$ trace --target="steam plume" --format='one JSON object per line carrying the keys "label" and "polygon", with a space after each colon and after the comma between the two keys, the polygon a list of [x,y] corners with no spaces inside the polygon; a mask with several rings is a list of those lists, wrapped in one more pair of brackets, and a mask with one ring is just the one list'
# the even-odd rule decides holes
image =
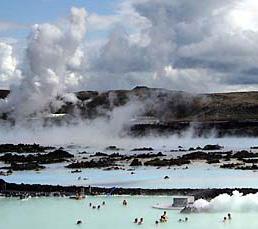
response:
{"label": "steam plume", "polygon": [[242,195],[244,194],[237,192],[239,191],[234,191],[232,195],[224,194],[222,194],[216,197],[210,201],[207,201],[203,199],[198,199],[200,200],[195,201],[194,206],[195,207],[197,208],[199,212],[247,212],[258,211],[258,193],[254,194]]}
{"label": "steam plume", "polygon": [[[81,56],[79,50],[86,31],[86,12],[83,8],[79,9],[73,7],[69,18],[62,23],[56,24],[37,24],[33,26],[31,34],[29,38],[26,56],[27,56],[28,66],[23,72],[23,78],[19,86],[11,88],[11,93],[7,100],[0,106],[0,111],[11,112],[13,117],[14,118],[19,120],[32,115],[39,115],[48,112],[50,101],[54,101],[58,94],[63,93],[65,89],[65,81],[71,72],[74,65],[79,65]],[[62,104],[56,104],[57,108]]]}

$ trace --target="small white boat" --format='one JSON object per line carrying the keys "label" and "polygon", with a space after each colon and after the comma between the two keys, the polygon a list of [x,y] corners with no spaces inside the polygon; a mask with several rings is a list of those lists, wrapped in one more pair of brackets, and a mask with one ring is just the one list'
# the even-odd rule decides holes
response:
{"label": "small white boat", "polygon": [[191,206],[194,202],[194,196],[174,196],[173,199],[172,204],[158,204],[151,206],[156,209],[169,210],[181,210],[187,206]]}

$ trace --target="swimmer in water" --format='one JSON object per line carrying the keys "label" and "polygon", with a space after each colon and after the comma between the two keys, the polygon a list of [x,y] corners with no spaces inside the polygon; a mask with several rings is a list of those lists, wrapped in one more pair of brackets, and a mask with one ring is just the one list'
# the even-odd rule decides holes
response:
{"label": "swimmer in water", "polygon": [[98,211],[100,209],[100,205],[98,205],[97,207]]}
{"label": "swimmer in water", "polygon": [[92,205],[92,203],[89,203],[89,207],[93,206]]}
{"label": "swimmer in water", "polygon": [[126,206],[127,205],[127,201],[125,200],[123,200],[123,205]]}
{"label": "swimmer in water", "polygon": [[96,208],[95,204],[92,208],[95,209],[96,209]]}
{"label": "swimmer in water", "polygon": [[78,220],[76,224],[78,225],[83,223],[82,222],[81,220],[80,220]]}
{"label": "swimmer in water", "polygon": [[135,218],[134,223],[138,223],[138,218]]}
{"label": "swimmer in water", "polygon": [[232,218],[230,213],[228,213],[228,220],[231,220]]}
{"label": "swimmer in water", "polygon": [[165,210],[163,213],[163,217],[165,221],[165,223],[168,219],[167,212]]}
{"label": "swimmer in water", "polygon": [[224,224],[226,222],[227,218],[225,216],[223,219]]}
{"label": "swimmer in water", "polygon": [[188,218],[186,216],[184,222],[188,222]]}
{"label": "swimmer in water", "polygon": [[178,222],[180,222],[180,223],[184,221],[181,219],[179,219]]}
{"label": "swimmer in water", "polygon": [[103,200],[102,205],[105,205],[105,201],[104,202]]}
{"label": "swimmer in water", "polygon": [[166,220],[164,216],[162,215],[160,219],[161,224],[162,223],[166,222]]}
{"label": "swimmer in water", "polygon": [[138,225],[144,224],[143,223],[143,218],[140,218],[140,222],[139,220]]}
{"label": "swimmer in water", "polygon": [[156,226],[159,222],[157,219],[155,222]]}

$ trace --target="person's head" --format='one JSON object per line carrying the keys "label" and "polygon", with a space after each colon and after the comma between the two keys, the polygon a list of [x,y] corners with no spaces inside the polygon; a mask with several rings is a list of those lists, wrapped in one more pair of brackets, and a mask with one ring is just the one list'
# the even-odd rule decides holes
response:
{"label": "person's head", "polygon": [[229,213],[228,212],[228,217],[231,218],[231,214]]}
{"label": "person's head", "polygon": [[140,218],[141,223],[143,220],[143,218]]}
{"label": "person's head", "polygon": [[155,223],[156,224],[160,223],[156,220]]}
{"label": "person's head", "polygon": [[224,221],[228,218],[224,217]]}
{"label": "person's head", "polygon": [[166,215],[166,211],[165,210],[163,214]]}
{"label": "person's head", "polygon": [[188,221],[188,219],[189,218],[185,217],[185,221]]}

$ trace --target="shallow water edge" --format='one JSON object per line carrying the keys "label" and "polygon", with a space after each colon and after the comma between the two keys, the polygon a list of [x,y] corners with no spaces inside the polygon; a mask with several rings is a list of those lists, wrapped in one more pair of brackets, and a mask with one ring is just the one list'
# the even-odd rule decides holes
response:
{"label": "shallow water edge", "polygon": [[238,191],[244,195],[252,193],[258,193],[258,189],[252,188],[226,188],[198,189],[187,188],[179,189],[181,188],[169,189],[158,189],[128,188],[112,187],[112,188],[84,186],[70,186],[52,185],[30,184],[18,184],[5,182],[4,180],[0,180],[0,193],[7,197],[18,196],[22,196],[28,194],[33,197],[46,196],[72,196],[82,192],[86,195],[141,195],[152,196],[150,195],[161,196],[190,195],[195,197],[195,199],[203,198],[206,199],[210,199],[215,197],[221,194],[232,194],[234,191]]}

